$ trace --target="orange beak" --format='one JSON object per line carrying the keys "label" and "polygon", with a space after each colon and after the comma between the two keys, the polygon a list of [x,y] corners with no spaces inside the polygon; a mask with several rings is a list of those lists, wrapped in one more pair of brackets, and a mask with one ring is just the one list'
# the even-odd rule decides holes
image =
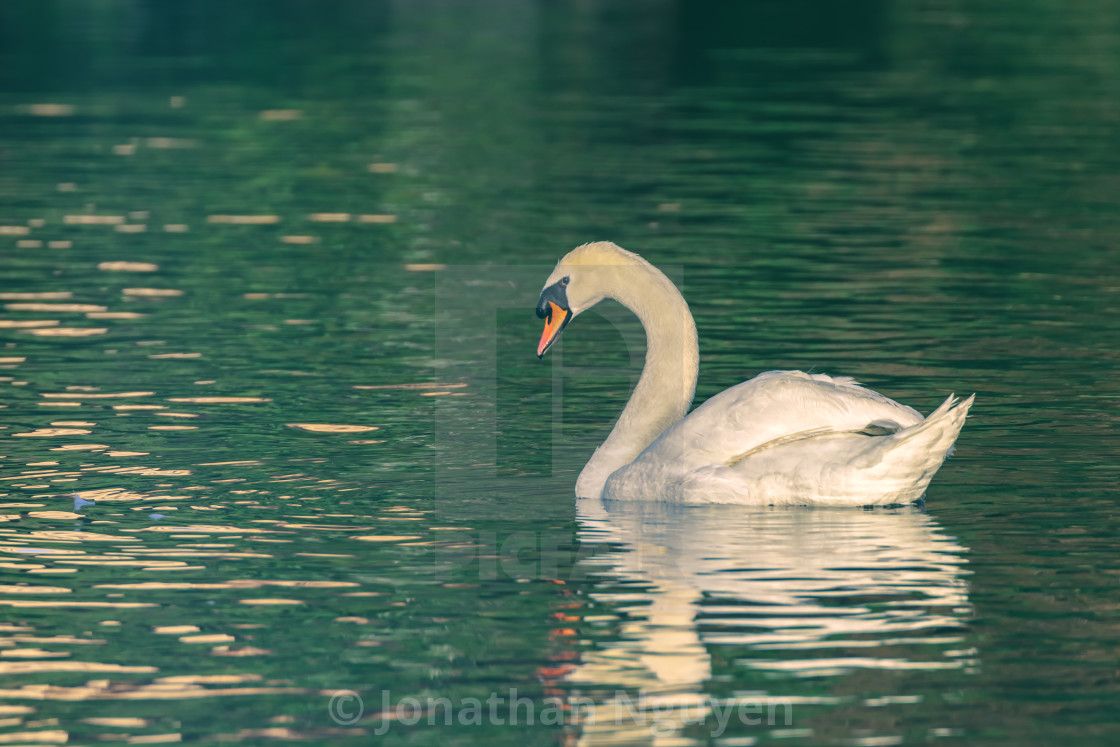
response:
{"label": "orange beak", "polygon": [[546,324],[539,342],[537,352],[538,357],[542,358],[546,351],[550,348],[570,319],[571,312],[559,306],[552,301],[548,301],[548,307]]}

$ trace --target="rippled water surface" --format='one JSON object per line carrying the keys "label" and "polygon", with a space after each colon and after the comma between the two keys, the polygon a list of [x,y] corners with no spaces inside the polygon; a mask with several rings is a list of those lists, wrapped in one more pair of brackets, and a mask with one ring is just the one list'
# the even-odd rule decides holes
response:
{"label": "rippled water surface", "polygon": [[[1116,435],[1120,330],[1120,13],[1109,3],[645,3],[175,3],[38,1],[0,4],[0,742],[11,744],[306,741],[327,744],[845,744],[1116,744],[1120,637]],[[642,361],[641,327],[617,305],[583,314],[543,363],[534,354],[541,323],[531,313],[551,265],[572,245],[605,237],[644,254],[680,283],[698,321],[702,354],[698,401],[768,368],[847,374],[927,413],[951,392],[978,396],[955,453],[933,481],[924,506],[871,511],[606,505],[572,498],[575,476],[624,403]]]}

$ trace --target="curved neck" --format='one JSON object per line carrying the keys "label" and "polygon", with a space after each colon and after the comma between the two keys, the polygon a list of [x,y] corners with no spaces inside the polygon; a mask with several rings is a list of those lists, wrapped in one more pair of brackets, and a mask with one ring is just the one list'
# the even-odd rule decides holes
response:
{"label": "curved neck", "polygon": [[627,404],[607,439],[597,450],[581,472],[576,485],[577,496],[598,498],[610,474],[630,463],[669,427],[684,417],[693,399],[698,373],[699,353],[695,324],[685,299],[669,279],[653,266],[643,261],[639,264],[600,268],[606,282],[604,294],[618,301],[635,313],[644,327],[647,341],[645,362],[640,378]]}

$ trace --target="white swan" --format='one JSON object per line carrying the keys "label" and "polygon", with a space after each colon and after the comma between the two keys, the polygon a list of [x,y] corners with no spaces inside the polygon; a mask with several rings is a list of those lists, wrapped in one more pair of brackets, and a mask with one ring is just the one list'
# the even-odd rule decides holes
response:
{"label": "white swan", "polygon": [[572,318],[607,297],[617,300],[636,314],[647,332],[646,364],[630,399],[606,441],[595,452],[577,478],[577,497],[663,500],[690,503],[869,505],[901,504],[918,500],[955,442],[975,395],[961,401],[952,395],[926,419],[913,409],[856,384],[851,378],[772,370],[717,394],[687,415],[696,386],[699,356],[695,324],[684,298],[670,280],[644,259],[607,241],[578,246],[562,259],[545,283],[536,313],[547,322],[536,353],[542,358]]}

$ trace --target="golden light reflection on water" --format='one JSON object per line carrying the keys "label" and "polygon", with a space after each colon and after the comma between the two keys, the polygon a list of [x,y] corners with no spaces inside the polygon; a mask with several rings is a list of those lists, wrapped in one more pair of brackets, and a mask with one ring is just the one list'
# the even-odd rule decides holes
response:
{"label": "golden light reflection on water", "polygon": [[288,423],[289,427],[295,428],[311,432],[324,433],[354,433],[378,430],[378,426],[344,425],[318,424],[301,423]]}
{"label": "golden light reflection on water", "polygon": [[73,115],[76,110],[75,106],[71,104],[59,103],[34,103],[22,108],[32,116],[41,117],[68,117]]}
{"label": "golden light reflection on water", "polygon": [[0,594],[10,593],[21,594],[50,594],[69,593],[71,590],[65,587],[52,587],[17,585],[4,585],[0,584]]}
{"label": "golden light reflection on water", "polygon": [[154,272],[159,270],[159,266],[153,263],[130,261],[106,261],[98,264],[96,269],[104,271],[137,272]]}
{"label": "golden light reflection on water", "polygon": [[0,328],[37,328],[57,326],[60,320],[0,320]]}
{"label": "golden light reflection on water", "polygon": [[75,661],[48,661],[4,662],[0,661],[0,674],[8,675],[53,672],[86,672],[109,673],[149,673],[158,671],[156,667],[146,666],[130,666],[106,663]]}
{"label": "golden light reflection on water", "polygon": [[146,318],[147,314],[136,312],[107,311],[103,312],[87,312],[86,317],[90,319],[135,319]]}
{"label": "golden light reflection on water", "polygon": [[53,437],[77,435],[87,435],[91,433],[91,430],[72,428],[43,428],[33,431],[18,433],[13,433],[11,437]]}
{"label": "golden light reflection on water", "polygon": [[226,634],[202,634],[198,635],[187,635],[177,638],[181,643],[196,644],[213,644],[231,642],[237,640],[234,636]]}
{"label": "golden light reflection on water", "polygon": [[70,652],[52,651],[35,648],[20,648],[0,651],[0,658],[38,659],[65,658],[70,656]]}
{"label": "golden light reflection on water", "polygon": [[[5,504],[0,531],[0,610],[13,622],[0,629],[0,674],[9,676],[0,691],[3,700],[173,700],[291,694],[320,696],[323,691],[294,687],[251,671],[183,675],[202,659],[246,669],[279,656],[284,648],[269,641],[272,616],[289,618],[343,605],[324,619],[352,628],[376,620],[368,605],[407,606],[382,580],[325,575],[315,564],[339,567],[430,540],[420,512],[409,506],[388,505],[348,510],[369,487],[309,468],[327,460],[306,455],[296,443],[336,444],[345,449],[385,443],[388,439],[347,440],[343,437],[388,429],[384,424],[304,413],[305,422],[274,422],[293,441],[289,458],[259,458],[259,452],[226,447],[182,461],[163,456],[167,444],[212,436],[209,423],[250,411],[263,419],[275,406],[268,390],[215,388],[210,395],[190,396],[159,378],[136,378],[112,384],[89,380],[67,386],[57,380],[32,395],[26,409],[42,414],[2,433],[27,446],[9,473],[0,478],[0,496],[28,498]],[[86,298],[69,291],[0,294],[12,316],[59,315],[59,319],[16,318],[0,321],[0,326],[41,346],[62,345],[65,337],[90,337],[72,344],[102,344],[94,339],[155,317],[154,304],[173,305],[189,292],[169,287],[117,287],[112,291],[120,305],[133,304],[144,311],[120,310],[104,294]],[[136,333],[126,342],[109,341],[107,355],[136,350],[144,366],[207,366],[206,356],[159,330]],[[123,254],[94,263],[105,283],[131,273],[160,272],[159,264]],[[356,388],[399,392],[402,397],[460,392],[466,383],[404,381]],[[143,217],[72,215],[68,225],[137,230]],[[84,719],[91,726],[122,730],[158,727],[151,719],[125,714]],[[392,223],[396,215],[321,214],[307,216],[315,222]],[[36,634],[37,614],[78,621],[68,635]],[[179,736],[160,727],[159,734],[99,735],[108,742],[174,742]],[[200,608],[203,598],[240,615],[263,623],[224,623]],[[300,310],[283,327],[301,332],[322,323],[317,311]],[[282,219],[269,216],[222,216],[210,222],[265,225]],[[75,737],[38,728],[27,743],[72,742]],[[311,739],[315,732],[257,729],[261,736]],[[201,387],[224,377],[200,368],[185,380]],[[309,295],[296,292],[245,293],[245,299],[293,299]],[[103,321],[104,327],[75,327],[65,313]],[[134,650],[144,651],[146,635],[159,659],[135,659]],[[0,357],[0,365],[19,367],[34,355]],[[19,676],[46,679],[51,684],[22,684]],[[164,342],[167,346],[147,356],[145,346]],[[74,677],[85,671],[96,678],[82,684]],[[361,640],[354,645],[375,646],[380,642]]]}
{"label": "golden light reflection on water", "polygon": [[215,214],[207,217],[208,223],[246,225],[267,225],[278,224],[281,220],[280,216],[272,214],[258,215],[235,215]]}
{"label": "golden light reflection on water", "polygon": [[76,303],[67,304],[53,303],[18,302],[16,303],[8,303],[4,306],[10,311],[37,311],[57,313],[76,312],[103,312],[108,311],[106,307],[97,305]]}
{"label": "golden light reflection on water", "polygon": [[68,225],[118,225],[125,223],[125,216],[121,215],[72,214],[64,216],[64,223]]}
{"label": "golden light reflection on water", "polygon": [[0,300],[55,300],[68,299],[72,297],[73,293],[69,291],[42,291],[38,292],[0,292]]}
{"label": "golden light reflection on water", "polygon": [[40,396],[48,398],[76,398],[78,397],[86,399],[121,398],[142,397],[151,396],[155,393],[151,391],[133,391],[109,393],[99,392],[83,392],[72,391],[63,393],[40,393]]}
{"label": "golden light reflection on water", "polygon": [[188,397],[168,398],[169,402],[209,404],[225,404],[244,403],[267,402],[272,401],[268,398],[254,397],[216,396]]}
{"label": "golden light reflection on water", "polygon": [[[238,695],[308,694],[316,692],[304,688],[292,687],[250,687],[238,688],[204,687],[202,683],[187,682],[181,683],[156,680],[149,683],[140,683],[124,680],[91,680],[84,686],[66,687],[46,685],[25,685],[21,687],[0,688],[0,698],[18,699],[75,701],[84,700],[172,700],[192,698],[224,697]],[[112,672],[112,669],[90,671]]]}
{"label": "golden light reflection on water", "polygon": [[258,116],[263,121],[294,121],[302,118],[302,111],[298,109],[270,109],[261,111]]}
{"label": "golden light reflection on water", "polygon": [[0,605],[17,608],[103,608],[126,609],[153,607],[158,606],[154,603],[128,602],[121,603],[86,601],[58,601],[11,599],[0,599]]}
{"label": "golden light reflection on water", "polygon": [[188,590],[204,589],[208,590],[223,589],[254,589],[270,587],[303,588],[349,588],[361,586],[355,582],[312,580],[304,581],[292,580],[234,579],[229,581],[219,582],[140,582],[121,584],[100,584],[93,588],[144,590],[153,589],[169,590],[173,589]]}
{"label": "golden light reflection on water", "polygon": [[[0,686],[0,698],[11,701],[157,701],[285,695],[321,698],[333,692],[300,687],[251,671],[212,673],[165,673],[154,662],[114,661],[110,655],[93,657],[81,653],[108,646],[111,638],[67,635],[36,635],[31,625],[0,625],[0,675],[10,677],[6,686]],[[189,603],[176,603],[166,596],[222,592],[233,596],[226,602],[249,609],[296,610],[315,603],[296,594],[339,591],[363,598],[380,598],[386,591],[363,590],[363,582],[309,578],[238,578],[210,581],[192,579],[126,581],[68,586],[36,584],[7,584],[0,586],[0,607],[13,611],[51,609],[112,613],[129,617],[98,622],[101,630],[131,630],[129,642],[139,644],[135,624],[159,609],[194,615]],[[273,557],[267,553],[236,552],[243,537],[311,529],[339,533],[355,530],[353,524],[268,519],[268,528],[228,524],[193,524],[124,528],[117,533],[50,530],[15,531],[0,535],[0,551],[29,554],[41,562],[133,567],[140,572],[158,572],[169,556],[191,556],[208,561]],[[201,657],[250,663],[277,656],[277,648],[254,642],[255,635],[272,627],[265,623],[209,625],[185,621],[144,626],[145,632],[181,647],[191,662]],[[83,496],[107,507],[132,501],[149,503],[174,497],[143,492],[102,490],[83,492]],[[127,714],[86,718],[82,723],[118,729],[143,729],[156,726],[151,720]],[[391,518],[410,519],[416,511],[411,506],[385,506],[379,515],[340,514],[336,517],[364,520],[366,527]],[[219,543],[172,539],[173,546],[148,546],[145,537],[229,536],[234,542]],[[19,676],[70,677],[84,673],[95,675],[83,685],[64,680],[46,684],[21,684]],[[335,625],[370,625],[370,618],[352,615],[335,615]],[[228,460],[242,464],[199,464],[211,468],[260,466],[260,460]],[[297,553],[303,557],[350,558],[346,553]],[[168,741],[166,731],[140,736],[143,742]],[[421,534],[377,536],[378,541],[412,540]],[[96,555],[82,548],[90,542],[110,549]],[[272,588],[286,590],[284,595],[243,593]],[[111,597],[125,595],[125,599],[88,599],[91,590]],[[10,712],[20,717],[35,712],[31,707],[15,707]],[[34,731],[34,743],[44,743],[42,728]],[[305,513],[307,519],[326,517],[329,512]],[[357,640],[354,645],[379,645],[377,641]],[[206,566],[189,566],[197,572],[207,572]],[[80,589],[86,598],[72,599]],[[119,741],[128,735],[103,737]],[[299,473],[278,474],[287,479]],[[390,599],[385,604],[403,605]]]}
{"label": "golden light reflection on water", "polygon": [[[381,598],[387,591],[368,589],[361,581],[314,578],[241,577],[211,581],[197,575],[182,579],[81,583],[86,569],[127,569],[134,573],[210,573],[209,563],[274,559],[273,552],[244,552],[246,540],[294,541],[313,535],[331,536],[333,542],[401,543],[423,538],[423,533],[393,534],[392,520],[416,520],[422,513],[409,506],[381,506],[375,515],[344,513],[295,504],[299,513],[284,517],[221,523],[175,522],[89,531],[21,527],[27,521],[114,522],[115,510],[128,507],[146,511],[222,511],[235,504],[245,509],[269,510],[300,492],[342,490],[347,484],[288,469],[255,476],[256,487],[222,493],[220,502],[190,504],[193,491],[213,492],[212,487],[232,478],[221,476],[202,484],[162,483],[164,490],[104,488],[68,494],[93,503],[81,512],[53,509],[41,503],[9,504],[12,508],[43,508],[14,516],[16,529],[0,531],[0,553],[14,562],[5,564],[11,573],[76,572],[73,586],[24,583],[0,584],[0,607],[11,611],[58,610],[128,616],[96,623],[101,630],[129,630],[157,609],[191,614],[192,606],[172,602],[166,595],[229,594],[226,603],[249,609],[297,610],[315,604],[302,594],[341,593],[369,599]],[[88,672],[104,678],[77,685],[67,681],[33,685],[13,681],[0,690],[0,697],[9,700],[174,700],[291,694],[320,696],[321,692],[268,681],[252,671],[217,674],[172,674],[156,677],[161,668],[150,663],[84,656],[66,647],[105,647],[108,638],[36,635],[31,625],[7,625],[0,640],[0,675],[62,677]],[[168,639],[199,656],[250,662],[276,656],[276,648],[252,641],[252,630],[268,630],[267,624],[240,624],[217,628],[185,620],[144,626],[148,634]],[[58,464],[32,464],[14,482],[56,478],[60,475],[111,474],[127,479],[156,476],[182,478],[194,471],[267,468],[268,459],[231,459],[197,463],[192,470],[86,464],[74,469],[54,469]],[[148,727],[151,721],[126,714],[86,720],[93,725],[122,729]],[[84,455],[106,447],[102,444],[68,444],[52,448]],[[298,553],[306,559],[349,559],[354,553]],[[55,420],[52,427],[97,426],[96,420]],[[275,498],[265,484],[285,483],[286,494]],[[352,624],[369,618],[336,614],[339,624]],[[163,741],[164,732],[144,736],[144,741]],[[77,390],[98,400],[108,393]],[[274,596],[254,590],[283,589],[285,593]],[[386,523],[384,534],[363,534]],[[62,495],[43,495],[48,504]],[[301,501],[318,499],[319,495],[306,495]],[[38,744],[45,731],[35,731]]]}
{"label": "golden light reflection on water", "polygon": [[43,337],[84,337],[105,334],[109,331],[108,328],[64,327],[40,327],[21,330],[25,333]]}

